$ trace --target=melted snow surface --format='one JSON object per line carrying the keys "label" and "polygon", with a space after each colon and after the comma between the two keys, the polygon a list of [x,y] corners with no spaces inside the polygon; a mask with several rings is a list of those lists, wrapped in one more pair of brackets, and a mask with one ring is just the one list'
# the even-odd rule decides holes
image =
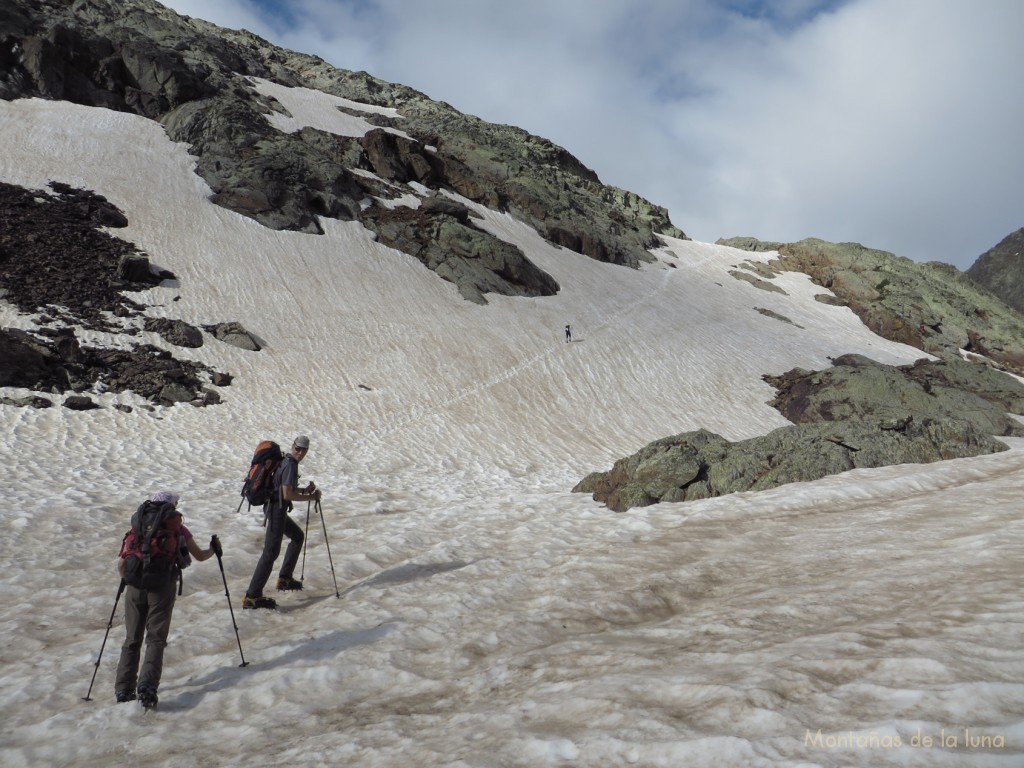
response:
{"label": "melted snow surface", "polygon": [[[1020,513],[1024,443],[990,457],[860,471],[765,492],[615,513],[570,489],[580,478],[660,437],[704,426],[733,440],[759,435],[787,423],[765,403],[773,395],[762,374],[828,366],[828,357],[855,351],[892,364],[913,361],[919,352],[870,335],[850,311],[813,300],[822,290],[795,273],[774,280],[787,294],[765,292],[727,274],[744,262],[769,257],[702,243],[666,240],[654,263],[636,271],[599,263],[549,244],[508,216],[478,208],[484,227],[520,247],[563,286],[557,297],[469,303],[412,258],[376,244],[358,224],[324,221],[325,236],[277,232],[210,204],[185,146],[171,143],[158,125],[137,117],[58,102],[0,102],[0,179],[40,189],[54,179],[100,192],[123,210],[132,224],[119,231],[180,279],[140,295],[150,314],[204,324],[237,319],[268,345],[255,354],[207,339],[203,348],[172,350],[236,375],[219,407],[144,410],[133,395],[99,395],[102,404],[129,403],[133,413],[0,407],[5,496],[0,647],[0,762],[5,766],[215,765],[504,766],[1019,766],[1024,760],[1024,525]],[[84,701],[117,591],[114,558],[133,506],[159,488],[180,492],[187,523],[201,542],[218,532],[245,669],[216,560],[192,566],[177,605],[157,714],[113,702],[113,674],[124,627],[118,605],[89,703]],[[310,516],[304,592],[281,595],[279,612],[240,611],[240,602],[262,546],[261,514],[237,506],[240,481],[255,443],[269,437],[285,443],[302,431],[313,440],[302,474],[324,488],[323,517]],[[338,99],[300,90],[274,94],[296,117],[315,116],[319,128],[351,136],[354,118],[333,108]],[[30,324],[0,301],[0,324]],[[755,306],[778,312],[794,324],[766,318]]]}

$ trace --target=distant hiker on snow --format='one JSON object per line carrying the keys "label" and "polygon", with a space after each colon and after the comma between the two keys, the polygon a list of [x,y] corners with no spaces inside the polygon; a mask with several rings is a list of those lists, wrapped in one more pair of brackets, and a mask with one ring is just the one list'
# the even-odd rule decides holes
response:
{"label": "distant hiker on snow", "polygon": [[569,324],[565,326],[566,343],[570,343],[572,340],[571,328]]}
{"label": "distant hiker on snow", "polygon": [[277,589],[285,591],[302,590],[302,582],[294,578],[293,573],[303,546],[304,536],[302,529],[288,515],[294,502],[309,501],[319,502],[321,493],[312,482],[300,489],[298,485],[298,464],[307,454],[309,447],[309,437],[300,434],[293,442],[290,453],[284,456],[274,478],[274,487],[267,502],[267,526],[263,551],[257,564],[243,602],[243,609],[276,608],[276,601],[262,594],[280,551],[283,537],[287,535],[290,541],[277,579]]}
{"label": "distant hiker on snow", "polygon": [[[138,699],[146,709],[155,707],[176,593],[181,579],[181,570],[190,564],[189,556],[202,562],[221,552],[219,540],[213,535],[208,549],[202,549],[197,545],[191,532],[182,523],[182,514],[176,507],[180,496],[167,492],[158,492],[143,503],[133,517],[131,530],[126,534],[122,543],[118,566],[125,588],[125,621],[126,635],[116,672],[115,698],[120,703]],[[143,638],[147,644],[140,675],[139,668]]]}

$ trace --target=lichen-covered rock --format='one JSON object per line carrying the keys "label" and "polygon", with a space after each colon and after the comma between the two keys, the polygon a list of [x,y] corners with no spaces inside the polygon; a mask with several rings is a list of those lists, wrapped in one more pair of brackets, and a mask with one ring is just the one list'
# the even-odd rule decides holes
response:
{"label": "lichen-covered rock", "polygon": [[[225,343],[250,351],[260,351],[261,346],[255,338],[239,323],[234,321],[210,325],[206,325],[202,328],[212,334],[217,339]],[[217,383],[216,376],[213,383]]]}
{"label": "lichen-covered rock", "polygon": [[987,367],[959,360],[939,361],[922,360],[913,365],[899,367],[882,364],[859,355],[846,355],[834,358],[832,369],[811,372],[795,369],[778,376],[764,376],[765,380],[779,391],[770,404],[795,424],[874,419],[902,419],[909,416],[919,420],[957,419],[969,421],[986,435],[1024,436],[1024,425],[1007,415],[1007,411],[1024,414],[1024,386],[1018,380]]}
{"label": "lichen-covered rock", "polygon": [[956,457],[980,455],[1005,450],[1006,446],[966,421],[950,418],[916,419],[908,415],[901,419],[803,424],[778,429],[764,436],[733,443],[703,429],[655,441],[631,456],[618,460],[610,471],[590,473],[572,491],[586,493],[616,511],[663,502],[685,502],[743,491],[763,490],[794,482],[814,480],[856,468],[866,468],[902,463],[926,463]]}
{"label": "lichen-covered rock", "polygon": [[875,467],[903,463],[922,463],[994,452],[1007,448],[993,436],[1024,436],[1024,426],[1007,413],[1024,414],[1024,384],[1002,372],[955,358],[946,361],[922,360],[907,366],[890,366],[853,354],[837,357],[826,371],[791,370],[781,375],[763,377],[779,391],[771,404],[794,423],[764,436],[735,443],[703,430],[654,441],[637,453],[616,462],[611,471],[591,473],[572,490],[589,493],[616,511],[660,502],[687,501],[747,490],[762,490],[793,482],[812,480],[858,467]]}
{"label": "lichen-covered rock", "polygon": [[751,273],[739,270],[730,270],[728,274],[737,279],[746,282],[761,290],[787,295],[786,291],[777,285],[762,279]]}
{"label": "lichen-covered rock", "polygon": [[521,250],[473,226],[468,219],[468,212],[462,205],[453,210],[441,202],[417,208],[373,209],[364,215],[364,224],[377,233],[379,242],[411,254],[444,279],[455,284],[463,297],[480,304],[486,303],[485,293],[536,296],[552,295],[558,291],[557,282],[527,259]]}

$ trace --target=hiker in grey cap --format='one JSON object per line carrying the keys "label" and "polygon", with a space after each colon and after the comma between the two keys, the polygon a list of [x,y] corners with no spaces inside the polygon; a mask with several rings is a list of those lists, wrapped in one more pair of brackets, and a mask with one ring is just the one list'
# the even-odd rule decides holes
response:
{"label": "hiker in grey cap", "polygon": [[263,595],[263,590],[270,576],[280,551],[283,537],[287,536],[290,540],[282,564],[277,582],[277,590],[289,591],[302,589],[302,582],[294,578],[294,570],[301,552],[304,539],[303,530],[288,516],[294,502],[309,501],[320,501],[321,491],[311,481],[304,489],[298,486],[298,465],[309,450],[309,438],[305,435],[298,435],[293,441],[290,452],[285,455],[274,477],[274,489],[267,504],[267,524],[264,547],[243,600],[243,609],[276,608],[276,601]]}

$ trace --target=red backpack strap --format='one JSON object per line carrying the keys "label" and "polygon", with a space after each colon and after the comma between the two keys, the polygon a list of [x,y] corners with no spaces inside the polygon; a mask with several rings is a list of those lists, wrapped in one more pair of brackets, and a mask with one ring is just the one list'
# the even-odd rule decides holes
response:
{"label": "red backpack strap", "polygon": [[[132,544],[134,544],[135,538],[133,529],[129,529],[124,535],[121,544],[118,557],[124,559],[132,550]],[[131,539],[131,544],[129,543],[129,539]]]}

